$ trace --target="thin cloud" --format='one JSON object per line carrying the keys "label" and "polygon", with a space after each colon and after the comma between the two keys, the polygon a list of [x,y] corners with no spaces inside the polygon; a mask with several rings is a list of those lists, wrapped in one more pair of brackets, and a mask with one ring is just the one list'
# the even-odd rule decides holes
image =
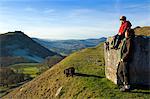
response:
{"label": "thin cloud", "polygon": [[30,12],[36,12],[38,10],[32,7],[27,7],[23,10]]}
{"label": "thin cloud", "polygon": [[84,16],[87,15],[88,15],[95,12],[95,10],[91,9],[74,9],[72,10],[71,11],[71,12],[70,16],[74,17],[75,16],[83,16],[84,14]]}
{"label": "thin cloud", "polygon": [[56,12],[55,11],[54,9],[45,9],[43,12],[47,14],[52,13]]}
{"label": "thin cloud", "polygon": [[138,9],[136,8],[141,9],[149,9],[150,8],[150,4],[149,3],[147,4],[131,4],[122,8],[127,9]]}

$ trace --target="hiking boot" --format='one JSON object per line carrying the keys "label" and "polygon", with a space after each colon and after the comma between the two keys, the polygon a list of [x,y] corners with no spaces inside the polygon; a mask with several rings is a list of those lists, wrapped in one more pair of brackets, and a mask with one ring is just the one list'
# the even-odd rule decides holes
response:
{"label": "hiking boot", "polygon": [[129,92],[130,90],[130,85],[124,85],[121,89],[120,87],[120,91],[123,92]]}
{"label": "hiking boot", "polygon": [[130,85],[124,85],[125,89],[130,90]]}

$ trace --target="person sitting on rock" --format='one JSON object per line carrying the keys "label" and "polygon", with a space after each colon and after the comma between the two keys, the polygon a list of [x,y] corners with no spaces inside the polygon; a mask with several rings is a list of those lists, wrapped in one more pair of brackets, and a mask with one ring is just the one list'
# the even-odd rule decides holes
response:
{"label": "person sitting on rock", "polygon": [[121,57],[120,61],[120,65],[119,63],[117,74],[123,86],[121,86],[123,87],[119,90],[123,92],[125,91],[129,91],[130,90],[129,79],[129,74],[128,70],[129,66],[129,62],[131,61],[133,48],[132,37],[129,32],[125,32],[125,39],[124,37],[120,53],[120,59]]}
{"label": "person sitting on rock", "polygon": [[120,17],[121,25],[119,29],[118,34],[113,37],[113,41],[112,44],[113,42],[113,47],[110,49],[118,49],[118,47],[121,42],[121,39],[122,41],[125,37],[125,33],[126,31],[129,32],[131,28],[132,24],[128,21],[126,21],[126,17],[124,16],[122,16]]}

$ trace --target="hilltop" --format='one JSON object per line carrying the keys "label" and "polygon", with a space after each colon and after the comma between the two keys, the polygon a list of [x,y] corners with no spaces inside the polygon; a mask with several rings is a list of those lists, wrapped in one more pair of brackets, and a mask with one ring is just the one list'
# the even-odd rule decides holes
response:
{"label": "hilltop", "polygon": [[0,40],[1,44],[0,51],[0,62],[1,66],[6,66],[17,63],[30,62],[41,62],[47,57],[57,56],[61,57],[62,56],[58,54],[49,50],[36,42],[29,37],[27,35],[20,31],[16,31],[14,32],[10,32],[2,34],[0,34]]}
{"label": "hilltop", "polygon": [[[31,81],[18,88],[2,98],[5,99],[12,98],[17,99],[28,98],[32,99],[51,98],[60,98],[65,99],[76,98],[80,99],[85,98],[85,99],[90,98],[101,98],[99,97],[108,98],[136,98],[146,98],[150,97],[149,90],[146,90],[136,89],[129,93],[121,93],[116,85],[114,84],[110,81],[106,79],[104,74],[104,70],[103,47],[103,43],[98,46],[93,48],[88,48],[74,53],[70,55],[59,63],[54,66],[53,67],[37,77]],[[72,78],[73,77],[67,77],[63,74],[63,70],[69,67],[73,67],[76,69],[76,73],[78,73],[78,75]],[[57,97],[56,93],[58,93]]]}
{"label": "hilltop", "polygon": [[150,36],[150,26],[146,26],[142,27],[138,26],[134,28],[135,34],[138,35]]}

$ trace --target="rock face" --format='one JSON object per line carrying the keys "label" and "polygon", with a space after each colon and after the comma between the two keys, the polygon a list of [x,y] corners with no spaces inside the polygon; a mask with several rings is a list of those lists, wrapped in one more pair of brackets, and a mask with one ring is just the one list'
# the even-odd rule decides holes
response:
{"label": "rock face", "polygon": [[[150,85],[150,63],[149,65],[150,59],[150,37],[142,36],[136,36],[133,40],[133,44],[134,46],[132,60],[129,64],[129,79],[131,84],[135,84]],[[112,49],[106,50],[106,44],[104,44],[104,49],[105,65],[105,74],[108,79],[112,81],[116,84],[120,84],[119,79],[116,74],[117,72],[118,65],[117,65],[120,59],[120,50],[121,49],[117,50]],[[109,47],[110,47],[112,39],[113,38],[109,38],[108,37],[107,42],[109,42]]]}

